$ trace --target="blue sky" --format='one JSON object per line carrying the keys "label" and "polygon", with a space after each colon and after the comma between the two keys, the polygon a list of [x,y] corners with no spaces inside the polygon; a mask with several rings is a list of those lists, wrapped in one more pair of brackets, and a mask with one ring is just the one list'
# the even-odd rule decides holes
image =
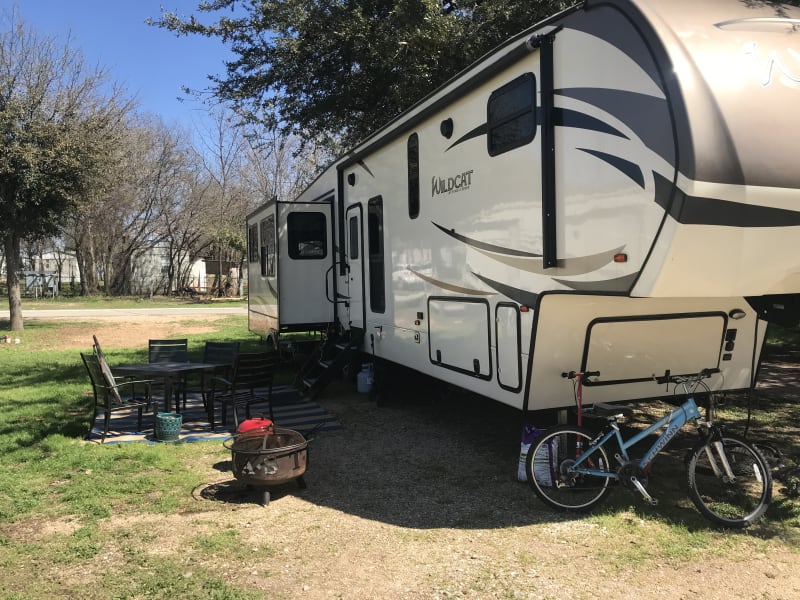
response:
{"label": "blue sky", "polygon": [[161,13],[161,7],[184,16],[194,13],[208,23],[209,17],[195,10],[200,0],[15,0],[0,0],[0,12],[6,18],[15,4],[24,21],[42,35],[57,35],[63,42],[69,32],[72,37],[71,47],[80,49],[90,64],[100,64],[108,70],[111,78],[138,98],[141,110],[161,115],[166,123],[180,123],[190,128],[202,115],[202,107],[193,101],[179,102],[182,86],[204,89],[210,85],[206,75],[224,73],[224,61],[233,57],[220,41],[197,36],[178,37],[167,31],[144,24],[147,17],[158,18]]}

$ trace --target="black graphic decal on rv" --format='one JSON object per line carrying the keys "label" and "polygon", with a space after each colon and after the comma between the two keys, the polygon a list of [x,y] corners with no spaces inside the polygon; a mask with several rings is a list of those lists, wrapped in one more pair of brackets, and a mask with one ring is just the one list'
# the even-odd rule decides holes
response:
{"label": "black graphic decal on rv", "polygon": [[640,273],[636,272],[622,277],[607,280],[595,281],[571,281],[554,278],[554,281],[564,286],[580,292],[617,292],[624,293],[629,291],[635,282]]}
{"label": "black graphic decal on rv", "polygon": [[374,178],[375,177],[374,175],[363,160],[360,160],[356,163],[365,170],[370,176]]}
{"label": "black graphic decal on rv", "polygon": [[[629,139],[626,135],[610,125],[590,115],[573,110],[556,108],[553,112],[553,122],[556,126],[560,126],[588,130],[612,135],[626,139]],[[541,125],[542,111],[539,109],[539,125]]]}
{"label": "black graphic decal on rv", "polygon": [[529,291],[523,290],[504,284],[498,282],[473,272],[473,275],[500,293],[524,306],[532,307],[536,305],[538,294]]}
{"label": "black graphic decal on rv", "polygon": [[558,94],[566,98],[575,99],[595,107],[612,116],[631,129],[646,147],[671,164],[675,164],[675,150],[672,135],[666,135],[663,124],[671,121],[669,110],[665,97],[657,97],[625,90],[593,88],[568,88],[559,90]]}
{"label": "black graphic decal on rv", "polygon": [[751,228],[787,227],[800,225],[800,212],[796,211],[765,206],[750,205],[728,200],[690,196],[686,194],[662,176],[654,172],[656,193],[655,200],[663,208],[678,222],[687,225],[708,225],[728,227]]}
{"label": "black graphic decal on rv", "polygon": [[448,283],[425,275],[408,267],[408,271],[425,281],[442,289],[465,295],[486,296],[490,296],[495,294],[495,292],[472,289]]}
{"label": "black graphic decal on rv", "polygon": [[453,176],[445,178],[434,176],[432,177],[431,198],[441,194],[450,194],[459,192],[468,189],[471,185],[471,178],[474,170],[469,170]]}
{"label": "black graphic decal on rv", "polygon": [[446,152],[458,145],[469,140],[485,135],[487,131],[487,124],[483,123],[477,127],[467,133],[452,144],[445,150]]}
{"label": "black graphic decal on rv", "polygon": [[617,169],[639,185],[643,189],[645,189],[644,175],[640,167],[636,164],[619,157],[601,151],[584,148],[577,149],[592,155],[609,164]]}

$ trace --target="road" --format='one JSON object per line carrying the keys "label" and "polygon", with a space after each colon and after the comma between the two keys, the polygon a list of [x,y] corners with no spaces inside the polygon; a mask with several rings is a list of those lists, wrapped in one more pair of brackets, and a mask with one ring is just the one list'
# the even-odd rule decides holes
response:
{"label": "road", "polygon": [[[35,309],[25,310],[23,305],[23,316],[24,320],[35,319],[86,318],[114,318],[150,316],[164,316],[187,317],[206,315],[219,315],[224,314],[247,315],[247,306],[241,306],[229,307],[208,305],[195,307],[157,308],[91,309]],[[0,313],[0,320],[6,320],[10,319],[8,309],[3,309]]]}

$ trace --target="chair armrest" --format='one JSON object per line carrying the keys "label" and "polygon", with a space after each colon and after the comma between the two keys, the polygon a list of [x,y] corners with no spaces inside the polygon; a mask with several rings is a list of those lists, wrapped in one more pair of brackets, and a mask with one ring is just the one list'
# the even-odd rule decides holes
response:
{"label": "chair armrest", "polygon": [[145,389],[145,398],[151,398],[151,391],[153,380],[127,380],[114,385],[118,392],[129,386],[131,395],[135,397],[137,386],[143,385]]}

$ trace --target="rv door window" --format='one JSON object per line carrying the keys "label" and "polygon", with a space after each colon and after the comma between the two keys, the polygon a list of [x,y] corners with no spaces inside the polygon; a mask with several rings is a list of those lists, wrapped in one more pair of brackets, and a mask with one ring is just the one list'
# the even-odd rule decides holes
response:
{"label": "rv door window", "polygon": [[487,125],[488,131],[487,138],[488,152],[490,156],[496,156],[529,143],[534,139],[536,130],[535,99],[536,95],[535,78],[532,73],[526,73],[491,93],[487,106]]}
{"label": "rv door window", "polygon": [[418,134],[414,133],[408,138],[407,145],[408,183],[408,211],[410,220],[418,217],[420,209],[419,147],[419,143]]}
{"label": "rv door window", "polygon": [[378,196],[368,201],[369,282],[370,288],[370,308],[372,312],[379,313],[385,312],[384,252],[384,241],[382,197]]}
{"label": "rv door window", "polygon": [[358,217],[354,216],[349,219],[349,258],[354,260],[359,258],[359,243],[360,231]]}
{"label": "rv door window", "polygon": [[287,215],[287,230],[288,252],[291,259],[324,259],[327,254],[327,243],[326,218],[324,213],[316,212],[294,212]]}

